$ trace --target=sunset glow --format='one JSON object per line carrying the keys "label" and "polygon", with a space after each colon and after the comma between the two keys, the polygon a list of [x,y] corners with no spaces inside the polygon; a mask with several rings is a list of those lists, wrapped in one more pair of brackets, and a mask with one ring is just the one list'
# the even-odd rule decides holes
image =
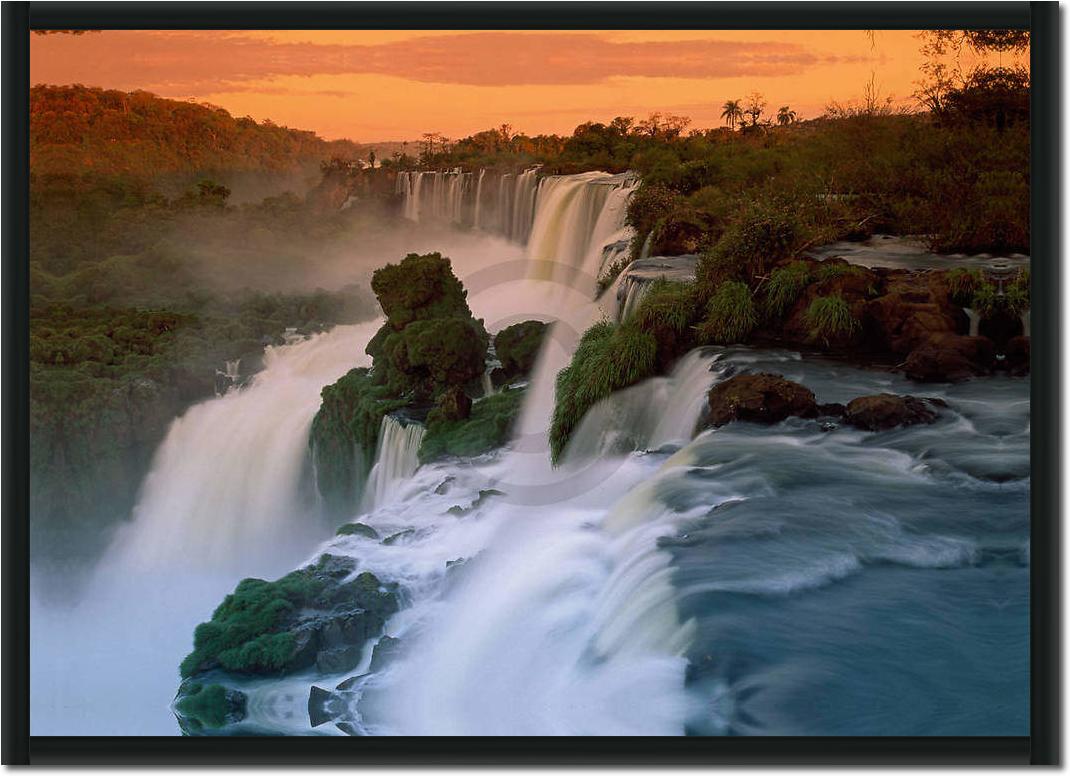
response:
{"label": "sunset glow", "polygon": [[922,59],[915,31],[826,31],[335,31],[107,31],[92,34],[31,36],[31,83],[80,84],[127,90],[144,89],[165,97],[210,102],[236,114],[316,131],[325,137],[372,141],[415,138],[430,130],[455,138],[507,122],[523,133],[567,133],[584,120],[607,121],[617,115],[642,116],[654,111],[690,116],[694,128],[718,126],[722,102],[760,91],[772,111],[787,104],[803,119],[820,115],[828,102],[858,99],[872,78],[882,95],[909,106]]}

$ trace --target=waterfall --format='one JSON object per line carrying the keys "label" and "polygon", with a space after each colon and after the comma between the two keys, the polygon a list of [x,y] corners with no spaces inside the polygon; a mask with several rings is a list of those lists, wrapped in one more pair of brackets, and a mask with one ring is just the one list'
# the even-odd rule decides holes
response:
{"label": "waterfall", "polygon": [[481,217],[482,213],[483,183],[486,171],[485,169],[481,169],[478,176],[475,197],[473,221],[473,225],[476,230],[482,228],[482,221]]}
{"label": "waterfall", "polygon": [[527,255],[533,277],[582,288],[592,296],[602,269],[603,250],[607,244],[630,238],[631,230],[624,225],[627,202],[639,180],[632,174],[614,175],[597,172],[543,178],[538,189],[534,219],[527,247]]}
{"label": "waterfall", "polygon": [[1023,335],[1029,338],[1030,334],[1030,310],[1026,310],[1021,314],[1020,318],[1023,328]]}
{"label": "waterfall", "polygon": [[537,191],[540,185],[537,175],[538,168],[532,168],[517,176],[512,201],[511,223],[507,236],[516,242],[525,243],[529,237],[534,217]]}
{"label": "waterfall", "polygon": [[488,367],[481,375],[481,384],[483,392],[483,396],[486,397],[495,393],[491,377],[492,367]]}
{"label": "waterfall", "polygon": [[300,556],[319,533],[314,510],[303,487],[308,459],[308,431],[320,404],[320,391],[355,366],[368,365],[362,349],[378,328],[379,321],[339,327],[294,344],[266,348],[263,369],[243,388],[196,405],[174,421],[154,458],[134,512],[134,521],[118,535],[110,563],[126,568],[156,569],[177,566],[262,572],[265,567],[286,566]]}
{"label": "waterfall", "polygon": [[403,196],[403,214],[407,219],[418,222],[429,220],[464,225],[468,223],[468,193],[471,189],[471,174],[458,169],[445,171],[399,172],[395,190]]}
{"label": "waterfall", "polygon": [[375,462],[370,472],[364,498],[364,510],[371,510],[385,505],[397,496],[400,488],[417,470],[419,463],[417,455],[425,433],[424,425],[412,422],[404,423],[390,415],[385,415],[381,422]]}
{"label": "waterfall", "polygon": [[968,336],[974,337],[978,336],[981,317],[976,311],[970,308],[962,308],[969,321],[969,325]]}

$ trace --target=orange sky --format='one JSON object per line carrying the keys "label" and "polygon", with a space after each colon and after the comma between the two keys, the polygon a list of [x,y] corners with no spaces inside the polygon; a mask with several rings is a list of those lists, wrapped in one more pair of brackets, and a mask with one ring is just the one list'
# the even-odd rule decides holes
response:
{"label": "orange sky", "polygon": [[231,112],[360,142],[416,138],[432,130],[454,139],[506,122],[525,133],[568,133],[585,120],[607,121],[616,115],[644,116],[653,110],[690,116],[695,127],[719,126],[722,102],[758,91],[764,95],[772,112],[786,103],[803,119],[819,115],[828,101],[858,99],[872,75],[882,93],[908,103],[921,60],[919,41],[913,31],[877,31],[872,40],[862,31],[760,31],[109,31],[80,35],[31,35],[31,82],[57,84],[79,83],[126,90],[145,89],[170,98],[191,98],[222,106]]}

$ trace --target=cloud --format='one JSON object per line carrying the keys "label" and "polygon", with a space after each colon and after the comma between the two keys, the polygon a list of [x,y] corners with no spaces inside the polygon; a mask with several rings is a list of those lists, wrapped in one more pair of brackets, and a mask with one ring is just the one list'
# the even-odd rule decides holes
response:
{"label": "cloud", "polygon": [[276,77],[327,75],[384,75],[424,83],[490,86],[573,85],[600,83],[618,77],[701,79],[798,74],[816,66],[859,59],[815,52],[799,44],[779,41],[751,42],[711,39],[672,41],[612,41],[595,34],[519,33],[496,31],[429,36],[375,44],[323,44],[275,41],[232,33],[192,31],[184,32],[109,31],[99,35],[34,37],[31,47],[31,77],[34,83],[89,83],[124,89],[143,88],[170,95],[242,90]]}

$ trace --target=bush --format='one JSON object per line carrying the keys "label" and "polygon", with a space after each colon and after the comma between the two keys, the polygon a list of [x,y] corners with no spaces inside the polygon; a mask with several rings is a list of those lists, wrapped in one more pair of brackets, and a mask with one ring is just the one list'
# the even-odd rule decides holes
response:
{"label": "bush", "polygon": [[853,317],[849,305],[839,294],[817,297],[810,304],[805,313],[805,321],[810,330],[811,337],[828,342],[848,337],[860,328],[858,321]]}
{"label": "bush", "polygon": [[400,330],[414,321],[437,318],[470,317],[471,313],[466,301],[466,292],[452,270],[450,260],[437,253],[423,254],[409,254],[398,264],[388,264],[374,272],[371,286],[393,330]]}
{"label": "bush", "polygon": [[985,281],[983,274],[979,269],[958,267],[949,271],[946,277],[950,290],[951,300],[962,307],[969,307],[975,293]]}
{"label": "bush", "polygon": [[510,377],[526,375],[533,369],[545,335],[548,330],[548,324],[537,320],[530,320],[503,328],[494,338],[495,352],[505,374]]}
{"label": "bush", "polygon": [[770,316],[779,317],[783,316],[794,304],[811,279],[811,269],[808,263],[801,261],[794,261],[787,265],[773,270],[765,287],[765,305],[766,311]]}
{"label": "bush", "polygon": [[392,333],[384,340],[380,358],[376,363],[377,373],[382,362],[388,388],[395,395],[412,395],[420,401],[435,398],[448,388],[461,386],[483,375],[488,344],[488,336],[481,322],[470,317],[460,317],[428,319],[413,321],[400,331]]}
{"label": "bush", "polygon": [[594,404],[614,392],[654,375],[657,355],[657,342],[652,335],[629,324],[617,326],[607,321],[593,326],[585,332],[569,365],[558,374],[555,389],[555,405],[550,432],[551,459],[556,464],[566,447],[570,436],[585,414]]}
{"label": "bush", "polygon": [[441,419],[433,413],[428,417],[427,429],[418,454],[421,463],[427,463],[445,456],[470,457],[481,455],[503,446],[509,441],[512,429],[521,409],[524,393],[523,389],[507,389],[475,402],[468,418],[464,420],[453,420]]}
{"label": "bush", "polygon": [[743,343],[759,321],[751,291],[745,283],[738,281],[727,281],[720,284],[707,304],[705,320],[699,326],[699,338],[706,342],[721,344]]}

